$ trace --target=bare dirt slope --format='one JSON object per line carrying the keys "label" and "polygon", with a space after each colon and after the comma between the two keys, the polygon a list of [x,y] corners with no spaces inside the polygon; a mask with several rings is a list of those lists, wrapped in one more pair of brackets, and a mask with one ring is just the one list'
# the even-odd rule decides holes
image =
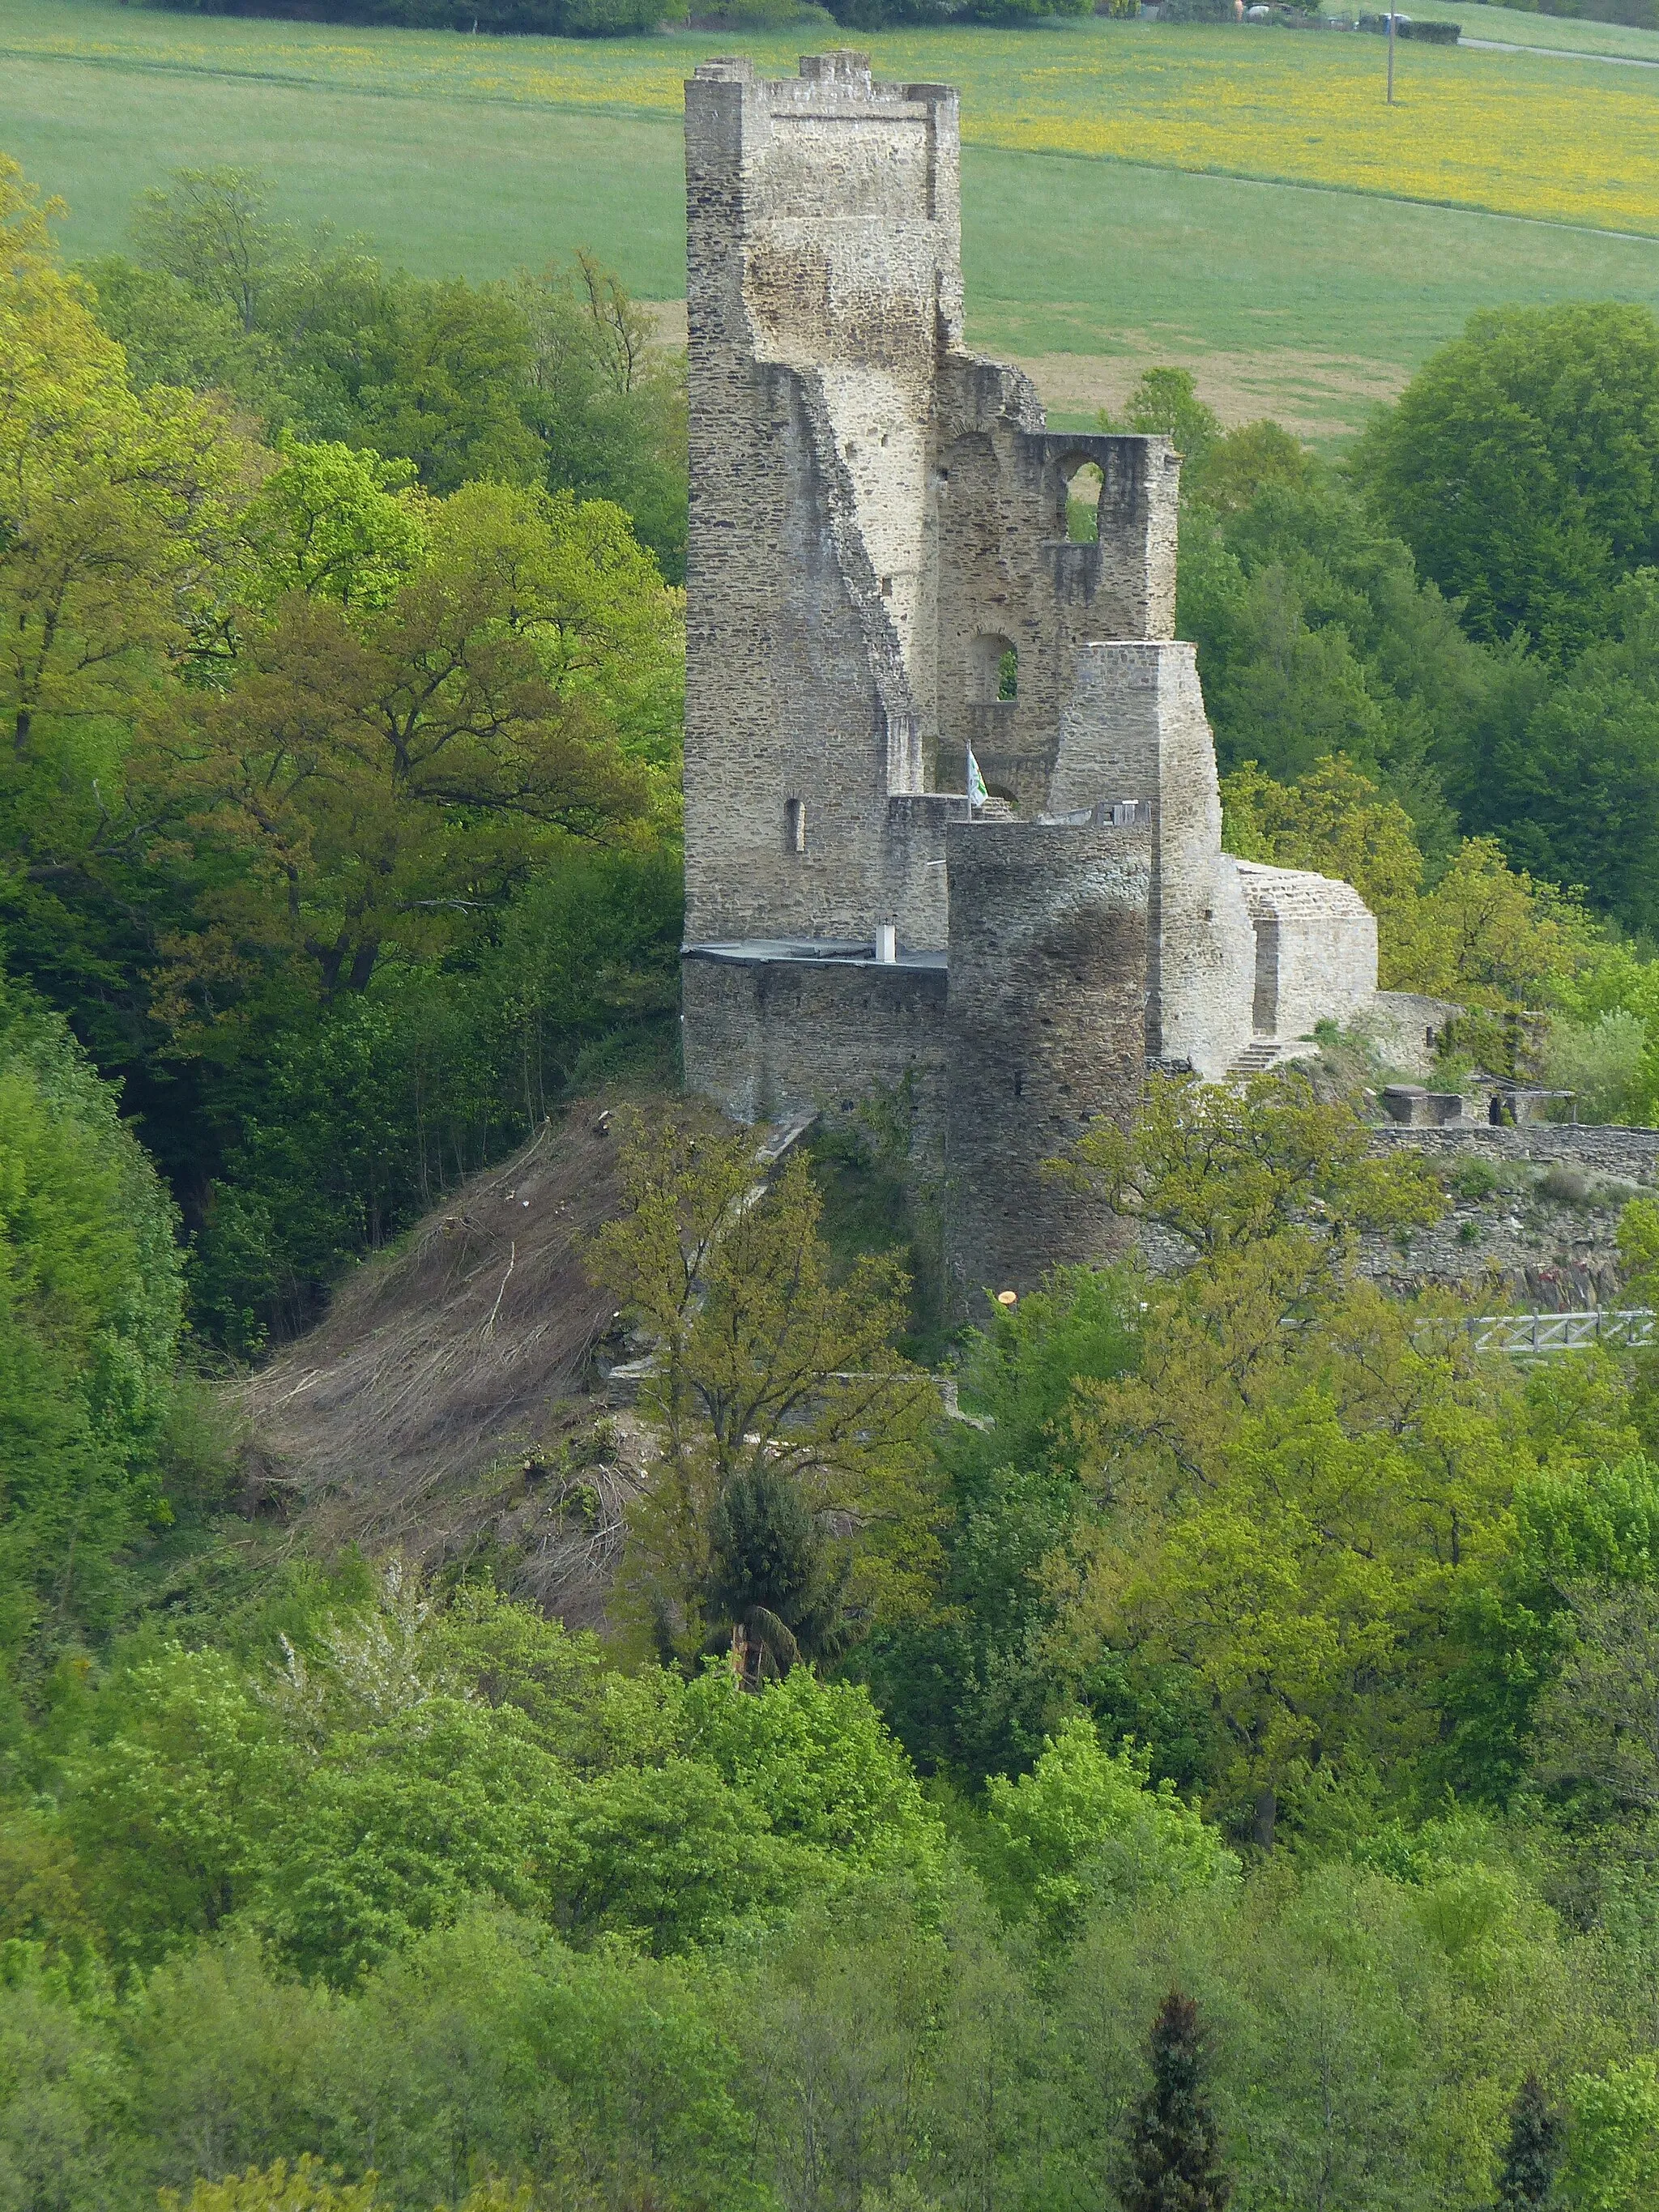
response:
{"label": "bare dirt slope", "polygon": [[588,1276],[582,1255],[593,1230],[619,1210],[616,1122],[590,1102],[544,1128],[499,1170],[471,1180],[391,1253],[364,1263],[338,1290],[325,1319],[243,1387],[249,1485],[254,1496],[305,1521],[326,1547],[355,1541],[374,1553],[396,1547],[431,1565],[486,1548],[514,1588],[579,1625],[598,1620],[641,1460],[640,1437],[625,1415],[606,1422],[605,1401],[591,1390],[594,1351],[613,1326],[613,1302]]}

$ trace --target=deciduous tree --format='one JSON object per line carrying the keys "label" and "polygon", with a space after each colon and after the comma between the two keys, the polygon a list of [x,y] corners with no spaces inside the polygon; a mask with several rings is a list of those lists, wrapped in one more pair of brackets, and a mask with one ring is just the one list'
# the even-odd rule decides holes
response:
{"label": "deciduous tree", "polygon": [[1383,514],[1412,547],[1422,572],[1463,605],[1462,621],[1476,638],[1504,639],[1523,630],[1549,655],[1566,659],[1606,631],[1613,588],[1624,574],[1659,558],[1659,325],[1648,307],[1625,303],[1566,303],[1485,311],[1472,318],[1463,335],[1434,354],[1359,445],[1357,470]]}
{"label": "deciduous tree", "polygon": [[932,1383],[892,1350],[904,1326],[904,1280],[890,1260],[865,1259],[836,1286],[817,1228],[822,1204],[803,1155],[793,1157],[769,1189],[762,1186],[750,1135],[667,1119],[630,1126],[621,1159],[625,1213],[597,1238],[592,1263],[653,1344],[656,1367],[644,1400],[660,1431],[660,1458],[633,1522],[629,1576],[663,1646],[690,1656],[704,1643],[710,1592],[726,1589],[715,1561],[716,1509],[738,1485],[790,1487],[835,1556],[843,1551],[853,1563],[848,1597],[863,1616],[905,1605],[927,1586],[937,1558],[924,1437],[936,1401]]}
{"label": "deciduous tree", "polygon": [[[291,590],[241,643],[228,684],[179,698],[153,727],[140,770],[155,799],[226,863],[200,894],[201,930],[171,939],[167,1008],[179,1030],[211,1021],[271,975],[289,975],[322,999],[364,989],[386,951],[428,958],[501,912],[507,893],[556,854],[560,838],[605,839],[646,810],[647,779],[620,750],[612,673],[630,649],[672,653],[677,612],[616,513],[479,485],[404,523],[394,501],[364,501],[331,551],[308,526],[312,510],[288,517],[288,563],[309,562],[317,591]],[[393,584],[422,538],[426,557]],[[319,465],[307,456],[294,471],[314,478]]]}

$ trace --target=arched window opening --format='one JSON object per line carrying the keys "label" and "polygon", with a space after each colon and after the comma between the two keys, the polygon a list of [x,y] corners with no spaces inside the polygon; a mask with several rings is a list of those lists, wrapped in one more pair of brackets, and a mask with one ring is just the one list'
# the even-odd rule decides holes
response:
{"label": "arched window opening", "polygon": [[969,649],[968,670],[968,700],[969,704],[984,705],[1011,702],[1018,697],[1018,653],[1012,640],[1000,633],[982,633],[973,640]]}
{"label": "arched window opening", "polygon": [[1098,537],[1098,512],[1103,482],[1100,467],[1091,461],[1062,463],[1061,472],[1065,488],[1065,536],[1071,543],[1096,543]]}
{"label": "arched window opening", "polygon": [[806,817],[805,803],[802,799],[792,797],[787,800],[785,810],[785,829],[786,851],[792,854],[804,854],[806,850]]}

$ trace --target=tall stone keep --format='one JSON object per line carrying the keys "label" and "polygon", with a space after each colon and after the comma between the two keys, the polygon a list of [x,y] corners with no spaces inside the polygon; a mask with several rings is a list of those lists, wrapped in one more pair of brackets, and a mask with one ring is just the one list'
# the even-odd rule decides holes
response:
{"label": "tall stone keep", "polygon": [[1172,641],[1179,459],[1167,439],[1050,433],[1030,380],[963,345],[957,96],[948,86],[872,82],[866,56],[847,51],[804,58],[797,79],[765,80],[744,59],[707,62],[686,87],[690,457],[685,778],[687,1081],[745,1119],[813,1104],[840,1112],[878,1085],[911,1098],[921,1166],[943,1176],[961,1283],[1033,1280],[1047,1260],[1105,1249],[1110,1224],[1090,1219],[1040,1169],[1096,1115],[1131,1115],[1149,1061],[1215,1076],[1294,1042],[1283,1020],[1351,1013],[1375,992],[1375,924],[1346,885],[1235,862],[1222,852],[1215,759],[1190,647]]}

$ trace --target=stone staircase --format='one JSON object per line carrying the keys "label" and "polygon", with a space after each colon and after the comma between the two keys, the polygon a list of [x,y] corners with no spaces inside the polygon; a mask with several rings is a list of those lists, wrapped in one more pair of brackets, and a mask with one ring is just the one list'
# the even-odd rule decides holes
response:
{"label": "stone staircase", "polygon": [[1310,1040],[1274,1040],[1256,1038],[1239,1053],[1227,1072],[1230,1079],[1243,1079],[1281,1066],[1293,1060],[1314,1056],[1319,1048]]}

